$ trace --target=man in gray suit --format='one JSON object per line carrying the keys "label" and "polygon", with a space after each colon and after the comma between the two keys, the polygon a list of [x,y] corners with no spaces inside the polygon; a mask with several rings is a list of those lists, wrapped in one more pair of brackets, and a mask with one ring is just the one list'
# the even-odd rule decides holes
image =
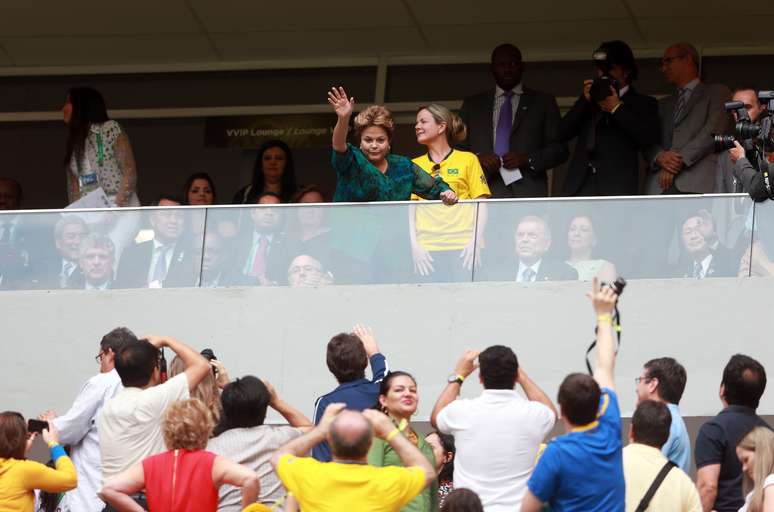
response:
{"label": "man in gray suit", "polygon": [[467,127],[467,138],[459,147],[476,153],[486,174],[493,198],[526,197],[543,197],[548,195],[546,171],[563,163],[569,154],[566,144],[555,140],[561,116],[555,97],[523,86],[521,81],[524,67],[520,50],[512,44],[502,44],[493,50],[491,58],[491,71],[496,84],[496,88],[464,99],[460,114]]}
{"label": "man in gray suit", "polygon": [[699,56],[697,50],[688,43],[678,43],[667,48],[662,59],[661,68],[668,82],[678,87],[676,93],[660,101],[659,110],[661,125],[661,144],[651,148],[647,154],[651,165],[647,191],[652,194],[709,193],[713,191],[717,156],[713,151],[713,134],[727,133],[731,126],[731,117],[724,111],[724,103],[730,99],[730,90],[723,85],[705,84],[699,79]]}

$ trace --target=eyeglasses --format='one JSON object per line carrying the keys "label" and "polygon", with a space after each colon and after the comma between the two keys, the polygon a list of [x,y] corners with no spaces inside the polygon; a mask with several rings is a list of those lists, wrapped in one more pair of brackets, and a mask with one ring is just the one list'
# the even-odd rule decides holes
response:
{"label": "eyeglasses", "polygon": [[652,378],[645,377],[641,377],[641,376],[634,379],[635,383],[638,384],[643,381],[646,383],[652,380]]}
{"label": "eyeglasses", "polygon": [[671,64],[674,61],[678,59],[684,58],[688,55],[686,54],[682,54],[671,57],[665,57],[661,59],[661,65],[664,66]]}
{"label": "eyeglasses", "polygon": [[105,353],[101,352],[99,354],[95,356],[95,360],[97,363],[101,363],[103,356],[104,358],[104,354]]}

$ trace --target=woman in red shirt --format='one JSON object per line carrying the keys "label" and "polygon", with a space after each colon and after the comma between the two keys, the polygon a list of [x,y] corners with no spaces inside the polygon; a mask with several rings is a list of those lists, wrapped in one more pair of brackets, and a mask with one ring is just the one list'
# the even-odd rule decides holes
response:
{"label": "woman in red shirt", "polygon": [[168,451],[149,457],[106,482],[99,494],[104,501],[118,511],[140,512],[144,510],[133,497],[144,489],[149,512],[162,512],[192,510],[204,512],[216,512],[218,505],[218,488],[225,483],[242,489],[242,506],[246,507],[257,500],[259,489],[259,479],[257,474],[249,469],[205,450],[213,426],[213,420],[206,406],[198,398],[173,403],[166,411],[162,424],[162,430]]}

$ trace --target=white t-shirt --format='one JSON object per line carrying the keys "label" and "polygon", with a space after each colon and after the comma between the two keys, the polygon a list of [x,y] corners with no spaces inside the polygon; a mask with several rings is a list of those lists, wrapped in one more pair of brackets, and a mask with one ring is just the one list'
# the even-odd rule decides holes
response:
{"label": "white t-shirt", "polygon": [[[739,512],[747,512],[750,503],[752,499],[752,492],[746,496],[745,504],[739,510]],[[765,479],[763,487],[764,489],[770,486],[774,486],[774,474],[771,474]]]}
{"label": "white t-shirt", "polygon": [[101,476],[100,465],[100,449],[96,418],[106,402],[113,398],[122,388],[120,378],[115,370],[91,377],[85,384],[69,410],[64,414],[54,419],[54,424],[59,432],[59,439],[62,444],[71,446],[70,456],[78,475],[78,485],[76,489],[66,493],[60,505],[64,512],[101,512],[105,505],[97,495],[100,485]]}
{"label": "white t-shirt", "polygon": [[453,479],[455,488],[469,488],[479,495],[486,512],[510,512],[520,509],[527,481],[533,470],[539,446],[554,425],[556,418],[552,410],[543,404],[526,399],[514,390],[486,390],[476,399],[458,399],[443,409],[436,418],[439,431],[455,436],[456,454]]}
{"label": "white t-shirt", "polygon": [[148,457],[162,452],[166,449],[161,428],[161,421],[168,406],[175,401],[189,399],[189,388],[186,373],[180,373],[163,384],[145,389],[135,388],[125,388],[104,406],[99,416],[98,427],[101,450],[102,474],[102,482]]}

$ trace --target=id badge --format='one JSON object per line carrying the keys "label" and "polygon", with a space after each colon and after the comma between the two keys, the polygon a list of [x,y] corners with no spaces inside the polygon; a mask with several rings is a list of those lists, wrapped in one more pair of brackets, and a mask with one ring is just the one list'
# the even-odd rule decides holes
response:
{"label": "id badge", "polygon": [[90,174],[80,175],[79,180],[80,188],[82,193],[87,193],[95,190],[99,187],[97,174],[95,172]]}

